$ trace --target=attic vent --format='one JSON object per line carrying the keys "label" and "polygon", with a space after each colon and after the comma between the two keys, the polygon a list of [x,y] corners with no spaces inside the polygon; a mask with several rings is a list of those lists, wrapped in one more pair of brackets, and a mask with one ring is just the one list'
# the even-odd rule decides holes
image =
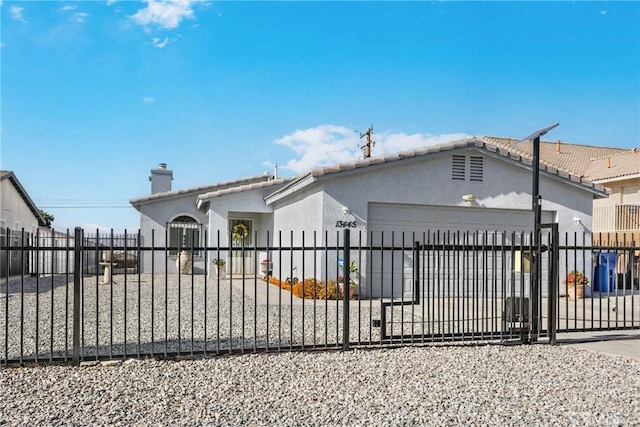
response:
{"label": "attic vent", "polygon": [[452,180],[465,180],[465,175],[466,157],[463,155],[452,155]]}
{"label": "attic vent", "polygon": [[470,156],[470,181],[474,181],[481,182],[483,181],[483,157],[479,156]]}

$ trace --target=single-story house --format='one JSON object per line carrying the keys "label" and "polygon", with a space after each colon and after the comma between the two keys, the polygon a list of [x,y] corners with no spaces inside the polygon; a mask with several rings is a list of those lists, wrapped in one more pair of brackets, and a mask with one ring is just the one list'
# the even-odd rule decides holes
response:
{"label": "single-story house", "polygon": [[[45,220],[26,190],[12,171],[0,171],[0,241],[3,246],[21,246],[24,232],[25,245],[29,243],[29,236],[35,235],[39,227],[45,226]],[[0,255],[0,275],[5,276],[8,268],[10,275],[28,271],[28,260],[22,260],[20,251],[12,251],[8,260],[4,251]]]}
{"label": "single-story house", "polygon": [[[268,174],[175,191],[171,189],[172,173],[163,163],[151,171],[152,194],[130,200],[141,216],[141,232],[145,246],[163,247],[167,243],[172,249],[145,256],[141,263],[143,271],[176,272],[175,260],[179,247],[202,246],[211,247],[280,247],[334,243],[343,226],[351,227],[352,239],[364,244],[399,245],[414,232],[476,231],[529,232],[533,227],[532,198],[532,160],[505,145],[491,143],[473,137],[456,142],[317,168],[294,178],[281,178]],[[581,226],[590,228],[594,198],[608,197],[604,187],[541,162],[539,184],[542,200],[543,222],[557,223],[561,234],[576,232],[579,218]],[[208,259],[219,256],[226,257],[228,273],[256,274],[253,250],[210,253]],[[279,263],[273,266],[274,273],[280,271],[284,277],[295,268],[300,276],[308,277],[307,271],[300,273],[302,260],[291,257],[275,257],[265,252],[257,254],[261,260],[268,257]],[[193,258],[196,271],[205,269],[203,253],[196,253]],[[411,266],[410,254],[401,255],[398,262]],[[390,291],[384,285],[371,296],[388,295]],[[335,276],[335,269],[331,268],[317,274]],[[326,255],[313,253],[315,263]],[[333,264],[335,260],[324,259],[325,266]],[[366,275],[366,265],[361,265],[361,274]],[[409,284],[401,293],[411,292]],[[244,261],[237,258],[242,252]]]}

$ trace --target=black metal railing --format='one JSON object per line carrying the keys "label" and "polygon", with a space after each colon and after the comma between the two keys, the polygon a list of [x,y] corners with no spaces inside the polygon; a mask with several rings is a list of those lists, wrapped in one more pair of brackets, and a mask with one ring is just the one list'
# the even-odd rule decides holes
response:
{"label": "black metal railing", "polygon": [[[541,248],[533,248],[531,233],[426,231],[422,233],[395,232],[361,233],[344,232],[302,233],[282,232],[251,236],[251,247],[241,240],[229,246],[167,246],[168,236],[152,235],[145,240],[136,232],[125,237],[88,238],[80,228],[73,232],[59,233],[52,245],[42,245],[40,240],[20,238],[20,243],[0,241],[2,257],[39,260],[31,265],[43,270],[11,272],[7,270],[0,277],[0,364],[57,361],[76,363],[83,361],[146,356],[163,357],[302,350],[345,349],[356,346],[410,345],[452,341],[530,340],[549,336],[553,328],[561,332],[640,328],[638,265],[639,248],[635,243],[616,246],[589,246],[590,236],[564,235],[559,240],[544,233]],[[571,272],[581,272],[588,280],[583,297],[568,297]],[[535,295],[531,295],[531,265],[540,267],[540,284]],[[118,270],[116,264],[134,259],[137,267]],[[212,260],[225,260],[220,271]]]}

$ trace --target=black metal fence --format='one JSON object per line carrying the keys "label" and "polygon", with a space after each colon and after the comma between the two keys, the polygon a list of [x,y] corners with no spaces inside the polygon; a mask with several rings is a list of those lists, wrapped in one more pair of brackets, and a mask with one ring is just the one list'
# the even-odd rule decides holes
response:
{"label": "black metal fence", "polygon": [[[0,277],[12,276],[29,273],[29,271],[30,253],[20,250],[30,239],[30,234],[23,231],[22,232],[5,228],[0,228]],[[9,248],[15,248],[13,251]]]}
{"label": "black metal fence", "polygon": [[[137,233],[126,237],[87,238],[79,228],[73,235],[66,233],[48,247],[33,239],[19,245],[2,243],[0,251],[9,258],[15,254],[60,265],[29,273],[4,272],[0,279],[0,360],[2,364],[63,361],[68,362],[148,356],[165,357],[255,352],[337,349],[361,346],[414,345],[447,341],[527,341],[550,338],[554,331],[640,329],[639,249],[636,243],[605,247],[574,243],[578,236],[555,237],[544,234],[541,248],[533,248],[531,234],[504,232],[345,233],[284,234],[253,236],[251,246],[174,248],[143,241]],[[532,284],[531,268],[539,268],[539,284]],[[196,255],[181,258],[182,251]],[[582,296],[574,284],[583,285]]]}

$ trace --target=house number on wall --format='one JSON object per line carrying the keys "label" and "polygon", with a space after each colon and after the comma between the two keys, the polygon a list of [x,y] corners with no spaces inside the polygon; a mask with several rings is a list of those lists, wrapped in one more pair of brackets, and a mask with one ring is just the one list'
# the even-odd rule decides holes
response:
{"label": "house number on wall", "polygon": [[335,227],[338,228],[356,228],[356,221],[337,221]]}

